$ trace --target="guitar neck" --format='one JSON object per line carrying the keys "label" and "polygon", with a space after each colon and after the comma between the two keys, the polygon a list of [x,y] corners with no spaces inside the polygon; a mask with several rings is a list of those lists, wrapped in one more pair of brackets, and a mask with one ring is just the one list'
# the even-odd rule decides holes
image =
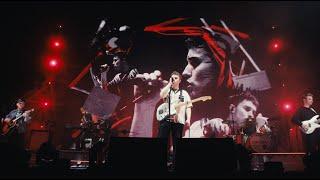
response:
{"label": "guitar neck", "polygon": [[179,106],[177,107],[185,105],[189,103],[194,103],[202,100],[202,98],[200,97],[198,98],[197,98],[188,102],[188,101],[184,102],[180,102],[177,106]]}
{"label": "guitar neck", "polygon": [[[202,98],[200,97],[198,98],[197,98],[193,100],[191,100],[191,103],[194,103],[202,100]],[[186,101],[186,103],[187,103],[187,102]]]}
{"label": "guitar neck", "polygon": [[[20,115],[13,120],[11,121],[14,122],[18,120],[22,117],[23,117],[23,114]],[[25,111],[26,112],[31,112],[35,110],[33,109]]]}
{"label": "guitar neck", "polygon": [[23,115],[22,113],[21,115],[20,115],[11,121],[14,122],[15,122],[20,119]]}

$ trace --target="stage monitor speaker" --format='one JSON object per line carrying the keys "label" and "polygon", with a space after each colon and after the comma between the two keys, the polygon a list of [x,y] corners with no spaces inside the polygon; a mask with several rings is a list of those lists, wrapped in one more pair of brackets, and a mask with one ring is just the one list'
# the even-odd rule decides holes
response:
{"label": "stage monitor speaker", "polygon": [[178,173],[186,174],[205,175],[212,175],[227,174],[236,172],[237,168],[237,158],[236,147],[232,138],[183,138],[177,140],[176,159],[176,166],[175,168]]}
{"label": "stage monitor speaker", "polygon": [[123,174],[128,173],[136,173],[145,175],[151,173],[161,173],[167,171],[167,140],[160,138],[144,138],[112,137],[110,141],[110,149],[108,155],[108,160],[110,167],[114,172]]}
{"label": "stage monitor speaker", "polygon": [[29,149],[32,151],[36,151],[40,148],[41,144],[48,141],[49,132],[46,130],[31,130],[30,141]]}

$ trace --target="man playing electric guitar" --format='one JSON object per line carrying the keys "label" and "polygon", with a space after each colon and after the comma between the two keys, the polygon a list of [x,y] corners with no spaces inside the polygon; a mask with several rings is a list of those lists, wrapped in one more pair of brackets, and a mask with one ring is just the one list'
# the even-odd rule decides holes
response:
{"label": "man playing electric guitar", "polygon": [[[13,144],[21,148],[24,148],[25,146],[24,136],[27,128],[27,123],[29,123],[31,118],[29,113],[33,110],[27,111],[25,111],[25,101],[21,99],[18,99],[16,103],[17,109],[12,110],[6,117],[3,122],[8,125],[4,125],[4,129],[3,133],[5,133],[9,143]],[[15,120],[15,119],[20,116],[22,117],[16,120],[16,126],[12,127],[7,124],[10,124],[12,120]]]}
{"label": "man playing electric guitar", "polygon": [[[320,150],[319,148],[320,142],[320,129],[316,127],[317,128],[313,127],[319,125],[315,122],[317,121],[318,113],[311,107],[313,103],[313,95],[310,93],[306,93],[308,94],[303,95],[303,106],[298,109],[292,118],[292,122],[298,125],[301,129],[303,133],[302,133],[304,137],[304,141],[306,149],[307,154],[309,154],[318,150]],[[314,129],[315,130],[311,133],[310,129]]]}
{"label": "man playing electric guitar", "polygon": [[[174,165],[175,159],[176,142],[177,138],[182,138],[183,129],[184,125],[189,126],[191,117],[191,109],[192,105],[190,97],[187,91],[180,89],[179,87],[182,77],[179,72],[173,71],[167,85],[160,91],[160,97],[166,100],[169,105],[169,114],[164,119],[159,122],[159,128],[158,137],[163,138],[168,138],[171,130],[173,146],[173,163]],[[172,107],[176,104],[181,102],[191,102],[183,105],[174,110]]]}

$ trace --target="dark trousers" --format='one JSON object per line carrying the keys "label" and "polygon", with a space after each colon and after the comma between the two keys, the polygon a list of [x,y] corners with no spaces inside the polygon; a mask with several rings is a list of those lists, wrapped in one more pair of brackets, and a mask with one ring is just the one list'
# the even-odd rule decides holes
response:
{"label": "dark trousers", "polygon": [[304,139],[304,143],[306,148],[306,152],[308,153],[317,152],[315,151],[320,151],[320,128],[316,129],[313,133],[309,134],[307,134],[303,135]]}
{"label": "dark trousers", "polygon": [[166,120],[162,120],[161,122],[160,120],[158,135],[159,138],[169,138],[170,133],[170,131],[172,136],[173,150],[173,164],[175,164],[176,146],[176,142],[178,138],[182,138],[183,128],[184,125],[179,123],[174,123]]}

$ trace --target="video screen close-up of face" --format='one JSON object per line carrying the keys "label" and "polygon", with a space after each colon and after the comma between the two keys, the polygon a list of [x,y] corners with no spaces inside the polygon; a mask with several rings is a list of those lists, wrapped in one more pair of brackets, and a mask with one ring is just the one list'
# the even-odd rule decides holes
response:
{"label": "video screen close-up of face", "polygon": [[245,99],[239,103],[236,107],[235,110],[234,119],[240,127],[243,127],[248,119],[251,119],[255,117],[255,112],[256,114],[257,109],[256,105],[253,104],[253,102]]}
{"label": "video screen close-up of face", "polygon": [[187,85],[187,89],[190,94],[191,97],[197,97],[206,94],[206,93],[211,91],[212,92],[216,82],[217,72],[217,66],[214,59],[211,58],[210,53],[206,49],[202,48],[192,48],[188,50],[187,59],[187,63],[188,63],[184,70],[182,74],[186,81]]}

